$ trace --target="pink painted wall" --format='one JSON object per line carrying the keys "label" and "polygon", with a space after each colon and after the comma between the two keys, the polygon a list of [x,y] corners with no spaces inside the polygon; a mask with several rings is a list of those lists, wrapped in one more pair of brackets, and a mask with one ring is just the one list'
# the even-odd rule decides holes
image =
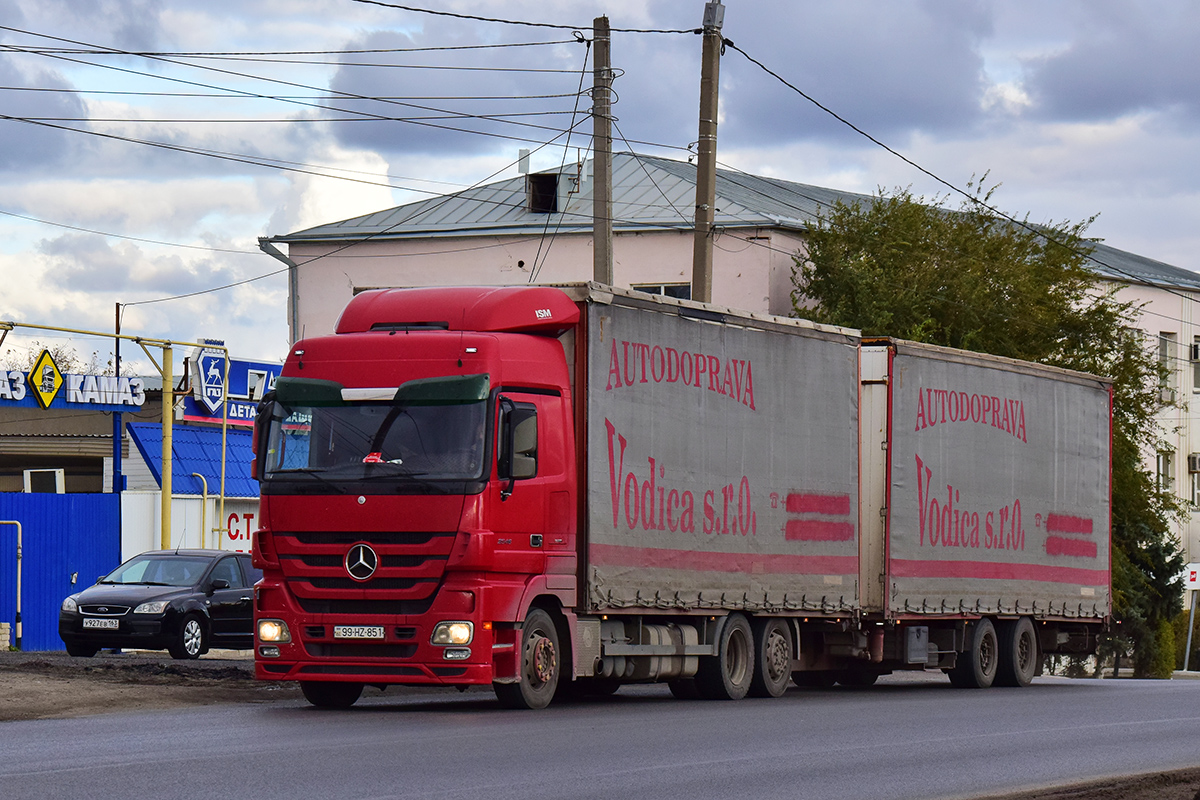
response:
{"label": "pink painted wall", "polygon": [[[496,285],[590,281],[593,273],[591,234],[571,234],[548,238],[525,236],[482,236],[369,241],[341,250],[332,244],[291,244],[289,255],[298,265],[298,313],[300,331],[292,331],[292,339],[331,333],[341,311],[358,289],[440,285]],[[720,232],[714,242],[713,297],[715,305],[785,315],[790,312],[792,254],[803,245],[798,236],[773,230],[753,229]],[[621,288],[637,284],[691,283],[693,238],[691,232],[657,231],[614,235],[614,283]]]}

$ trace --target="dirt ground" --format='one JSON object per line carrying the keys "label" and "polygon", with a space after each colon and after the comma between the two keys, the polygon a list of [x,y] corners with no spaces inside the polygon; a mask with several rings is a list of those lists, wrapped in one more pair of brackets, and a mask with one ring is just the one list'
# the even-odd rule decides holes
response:
{"label": "dirt ground", "polygon": [[[24,653],[0,651],[0,737],[4,722],[85,716],[106,713],[232,703],[267,703],[301,698],[298,686],[290,683],[261,682],[253,680],[253,663],[248,653],[216,651],[193,661],[174,661],[162,653],[101,653],[90,659],[73,659],[62,653]],[[1200,800],[1200,767],[1191,769],[1019,793],[987,796],[978,800]]]}
{"label": "dirt ground", "polygon": [[103,652],[90,659],[71,658],[63,653],[30,653],[0,652],[0,722],[75,717],[119,711],[132,711],[227,703],[264,703],[301,697],[297,684],[254,681],[253,662],[247,652],[215,651],[193,661],[175,661],[163,654],[134,652],[115,654]]}

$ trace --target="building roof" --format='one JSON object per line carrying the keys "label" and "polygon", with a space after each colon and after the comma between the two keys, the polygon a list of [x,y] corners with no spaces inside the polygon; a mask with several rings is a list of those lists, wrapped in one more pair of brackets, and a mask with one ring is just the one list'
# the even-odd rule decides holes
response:
{"label": "building roof", "polygon": [[[579,179],[581,167],[571,163],[561,174],[560,183],[580,190],[559,197],[561,214],[550,215],[528,211],[526,176],[518,176],[493,183],[275,237],[269,241],[283,243],[373,241],[446,237],[581,233],[592,231],[592,181]],[[692,230],[694,218],[696,167],[691,163],[629,153],[613,154],[613,230]],[[873,201],[871,196],[723,169],[717,169],[714,225],[728,227],[764,227],[804,232],[820,212],[839,201],[848,204]],[[1200,290],[1200,274],[1102,244],[1096,244],[1090,264],[1099,275],[1110,280]],[[590,170],[589,161],[581,169]]]}
{"label": "building roof", "polygon": [[[204,475],[210,496],[220,492],[221,460],[221,429],[175,424],[172,429],[172,493],[198,495],[202,494],[203,484],[193,473]],[[230,428],[227,432],[225,490],[226,497],[259,497],[258,483],[252,479],[250,471],[252,432]],[[159,423],[129,423],[127,427],[129,435],[160,487],[162,483],[162,429]]]}

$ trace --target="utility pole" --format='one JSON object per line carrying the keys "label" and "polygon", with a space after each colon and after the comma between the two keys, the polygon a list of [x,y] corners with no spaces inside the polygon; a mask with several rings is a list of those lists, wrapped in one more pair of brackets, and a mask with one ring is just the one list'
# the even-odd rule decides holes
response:
{"label": "utility pole", "polygon": [[720,33],[723,22],[724,6],[717,0],[706,3],[704,15],[697,168],[697,180],[692,288],[692,299],[707,303],[712,301],[712,261],[713,249],[712,234],[715,199],[716,153],[719,73],[719,62],[722,38]]}
{"label": "utility pole", "polygon": [[169,341],[162,346],[162,362],[161,372],[163,381],[162,396],[162,417],[161,502],[160,545],[161,549],[170,549],[172,534],[171,528],[173,447],[174,392],[173,361],[173,348]]}
{"label": "utility pole", "polygon": [[605,16],[595,18],[593,27],[594,39],[594,81],[592,94],[594,135],[593,178],[593,225],[594,281],[606,285],[613,285],[612,218],[611,88],[613,78],[611,67],[611,40],[609,19]]}

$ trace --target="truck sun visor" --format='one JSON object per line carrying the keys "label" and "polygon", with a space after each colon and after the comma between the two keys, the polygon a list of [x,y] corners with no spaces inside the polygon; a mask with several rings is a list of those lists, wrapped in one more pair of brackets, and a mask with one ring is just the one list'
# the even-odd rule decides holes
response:
{"label": "truck sun visor", "polygon": [[418,379],[405,382],[396,390],[393,401],[398,404],[415,405],[444,405],[465,404],[483,401],[487,399],[490,387],[490,377],[488,373],[472,375]]}
{"label": "truck sun visor", "polygon": [[343,404],[342,390],[344,385],[335,381],[294,377],[279,377],[276,382],[274,391],[279,402],[290,405],[327,406]]}

